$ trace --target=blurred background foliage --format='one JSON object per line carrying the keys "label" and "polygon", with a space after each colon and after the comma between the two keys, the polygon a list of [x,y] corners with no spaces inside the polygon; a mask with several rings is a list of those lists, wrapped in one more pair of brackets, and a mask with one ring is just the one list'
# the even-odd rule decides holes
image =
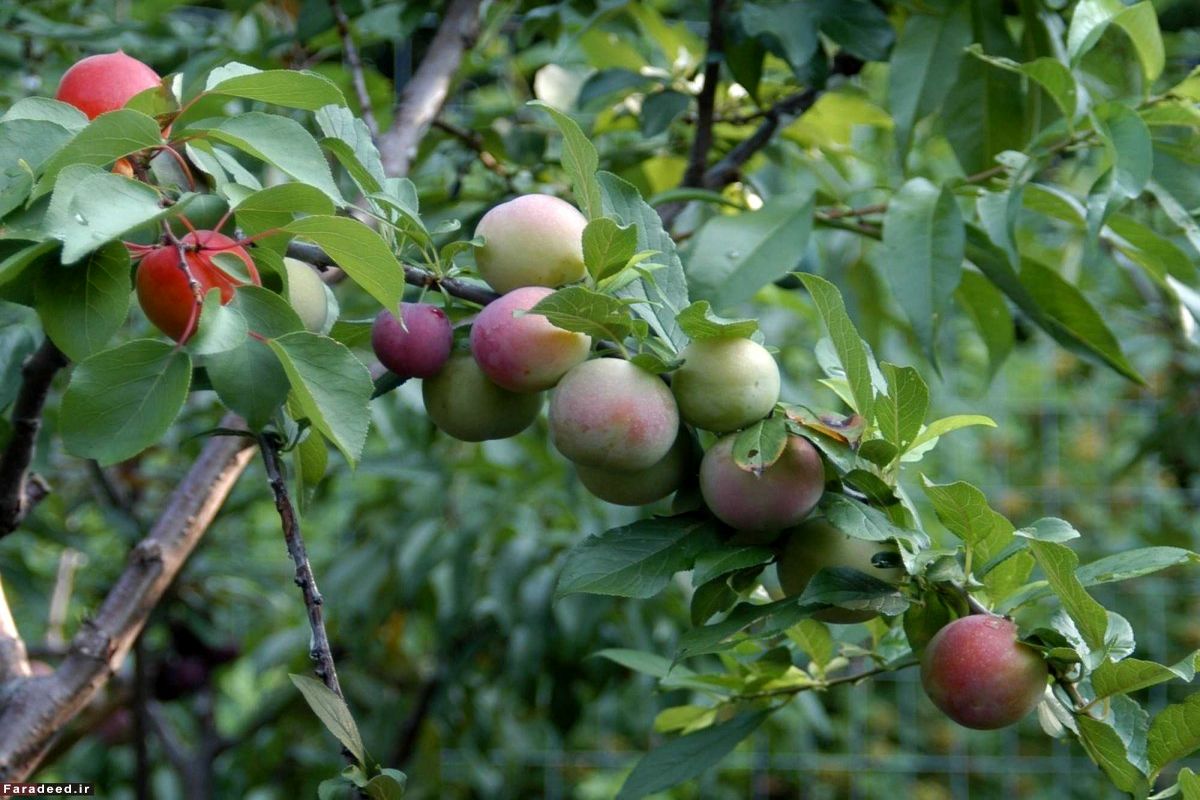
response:
{"label": "blurred background foliage", "polygon": [[[346,695],[375,758],[408,771],[413,798],[611,797],[638,753],[652,744],[656,710],[686,701],[687,693],[658,694],[652,681],[591,654],[610,646],[669,653],[687,620],[690,588],[682,582],[650,602],[552,595],[565,547],[639,514],[591,498],[548,444],[544,423],[513,440],[468,446],[436,433],[421,411],[418,386],[410,385],[374,404],[369,454],[355,473],[337,466],[309,502],[305,525]],[[938,382],[886,287],[887,261],[879,245],[848,231],[818,229],[803,248],[758,254],[827,276],[841,287],[860,329],[882,359],[917,364],[933,386],[935,417],[968,411],[992,415],[999,429],[971,429],[947,438],[921,469],[934,480],[975,482],[1019,526],[1047,514],[1067,518],[1085,534],[1077,548],[1083,560],[1142,544],[1196,547],[1200,478],[1200,358],[1162,298],[1140,273],[1121,268],[1082,269],[1082,235],[1062,225],[1020,227],[1021,244],[1063,271],[1103,312],[1147,386],[1139,386],[1063,350],[1019,317],[999,368],[965,314],[943,321]],[[138,672],[128,667],[61,740],[42,777],[96,782],[102,797],[135,797],[135,749],[140,738],[156,767],[146,778],[156,797],[307,798],[330,773],[333,745],[286,677],[306,670],[308,630],[261,467],[254,465],[146,629]],[[652,198],[679,185],[692,132],[707,3],[665,0],[658,2],[492,3],[451,102],[424,142],[412,174],[429,227],[456,218],[469,231],[485,209],[514,193],[568,188],[557,164],[559,139],[527,100],[539,97],[583,120],[607,167]],[[934,712],[909,673],[873,684],[800,697],[701,782],[671,792],[678,798],[1101,797],[1112,791],[1079,749],[1043,736],[1032,717],[1012,732],[968,734]],[[187,82],[230,59],[261,67],[308,67],[329,76],[353,99],[327,0],[188,2],[177,0],[0,1],[0,105],[53,90],[63,69],[83,54],[120,48]],[[201,445],[193,436],[216,422],[216,411],[200,392],[167,442],[105,474],[63,454],[55,439],[53,406],[37,464],[57,490],[16,535],[0,543],[6,583],[25,636],[47,663],[119,572],[128,551]],[[788,127],[723,194],[733,208],[754,208],[813,190],[859,205],[896,179],[885,64],[873,64]],[[380,125],[436,28],[439,9],[432,4],[346,0]],[[1139,656],[1169,663],[1200,646],[1200,585],[1187,573],[1167,572],[1097,594],[1139,630]],[[785,399],[837,409],[837,397],[816,382],[820,320],[798,284],[785,280],[723,310],[758,317],[785,373]],[[786,59],[788,42],[772,40],[757,83],[718,97],[717,147],[726,149],[752,132],[755,108],[805,85]],[[1200,17],[1192,0],[1158,0],[1170,86],[1200,62]],[[939,125],[919,124],[910,172],[938,178],[965,174]],[[1131,44],[1113,35],[1086,58],[1093,92],[1121,93]],[[1192,208],[1200,205],[1200,177],[1180,133],[1180,161],[1161,175]],[[1056,182],[1085,194],[1099,166],[1085,157],[1053,167]],[[682,242],[723,208],[709,203],[690,207],[675,224]],[[370,316],[367,299],[339,287],[344,318]],[[149,730],[140,734],[130,710],[139,691],[149,696]],[[0,330],[0,347],[19,354],[36,343]],[[1063,2],[999,3],[1010,16],[1030,4],[1052,13]],[[1179,697],[1162,685],[1150,691],[1156,705]],[[887,4],[892,19],[904,18],[909,3]],[[5,375],[0,399],[11,400],[14,375]],[[763,2],[762,16],[791,8]]]}

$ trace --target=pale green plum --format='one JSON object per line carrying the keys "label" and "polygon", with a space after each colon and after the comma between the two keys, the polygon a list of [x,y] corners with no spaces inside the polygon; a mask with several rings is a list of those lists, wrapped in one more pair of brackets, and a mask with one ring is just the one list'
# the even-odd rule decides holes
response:
{"label": "pale green plum", "polygon": [[549,416],[552,439],[559,452],[574,463],[586,466],[629,471],[649,468],[665,456],[675,440],[679,425],[678,409],[670,390],[659,377],[625,360],[614,358],[599,358],[582,363],[570,370],[560,381],[551,398]]}
{"label": "pale green plum", "polygon": [[321,332],[328,320],[328,304],[325,285],[316,270],[305,263],[286,256],[283,260],[287,273],[287,299],[300,318],[306,329],[313,332]]}
{"label": "pale green plum", "polygon": [[693,341],[680,354],[685,363],[672,375],[672,386],[682,418],[694,426],[717,433],[725,433],[743,428],[766,417],[778,401],[780,392],[780,373],[773,357],[762,345],[745,338],[713,338]]}
{"label": "pale green plum", "polygon": [[[863,540],[849,536],[823,518],[817,518],[806,522],[786,532],[782,553],[776,565],[779,582],[787,596],[800,596],[816,573],[821,569],[842,567],[854,569],[891,584],[898,584],[905,574],[901,567],[878,568],[871,560],[878,554],[890,554],[898,560],[898,548],[894,543]],[[813,618],[826,622],[849,624],[866,621],[878,615],[873,611],[831,607],[814,613]]]}
{"label": "pale green plum", "polygon": [[632,471],[577,465],[576,472],[582,483],[592,494],[601,499],[618,505],[637,506],[649,504],[665,497],[681,487],[695,467],[693,444],[690,434],[681,428],[675,442],[665,456],[653,465],[644,469]]}
{"label": "pale green plum", "polygon": [[704,455],[700,470],[700,488],[706,504],[717,518],[739,531],[769,532],[781,530],[799,524],[816,505],[824,491],[824,468],[820,455],[808,440],[798,436],[790,436],[780,457],[758,475],[739,466],[732,455],[737,434],[728,434],[712,445]]}
{"label": "pale green plum", "polygon": [[423,380],[422,392],[426,413],[439,429],[458,440],[474,442],[511,437],[526,429],[536,419],[542,404],[542,395],[538,393],[514,393],[497,386],[480,369],[470,353],[460,352],[452,355],[440,372]]}
{"label": "pale green plum", "polygon": [[477,268],[482,278],[497,292],[506,293],[518,288],[529,286],[555,287],[581,280],[585,274],[582,246],[582,232],[588,221],[574,206],[554,196],[543,194],[527,194],[493,207],[482,217],[474,233],[485,238],[485,244],[475,251]]}

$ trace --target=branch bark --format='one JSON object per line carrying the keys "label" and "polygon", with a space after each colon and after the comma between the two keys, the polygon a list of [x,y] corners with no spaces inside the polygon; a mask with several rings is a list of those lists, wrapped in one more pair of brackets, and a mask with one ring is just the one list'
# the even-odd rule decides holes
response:
{"label": "branch bark", "polygon": [[[0,781],[17,781],[27,778],[36,768],[57,732],[89,702],[99,688],[118,670],[149,616],[217,513],[253,454],[246,437],[213,437],[172,494],[150,533],[132,549],[128,564],[93,617],[83,622],[62,662],[52,676],[24,678],[0,706]],[[229,414],[219,424],[225,428],[243,427],[241,419]]]}
{"label": "branch bark", "polygon": [[28,475],[28,469],[34,454],[37,436],[41,426],[41,414],[53,379],[59,370],[67,364],[67,357],[47,338],[22,366],[22,386],[15,403],[12,419],[12,435],[0,458],[0,539],[17,528],[29,512],[48,492],[48,488],[40,478]]}
{"label": "branch bark", "polygon": [[481,0],[451,0],[440,26],[418,68],[403,90],[400,103],[391,126],[379,139],[379,149],[385,172],[390,176],[401,176],[407,173],[420,141],[438,115],[448,95],[453,78],[461,63],[464,55],[478,34],[480,25],[479,14]]}
{"label": "branch bark", "polygon": [[708,155],[712,145],[716,90],[720,79],[720,69],[723,59],[724,29],[723,24],[724,0],[711,0],[704,81],[698,98],[697,113],[697,124],[689,160],[682,182],[682,186],[699,187],[703,185]]}
{"label": "branch bark", "polygon": [[11,612],[2,584],[0,584],[0,686],[10,681],[29,677],[32,673],[26,648]]}

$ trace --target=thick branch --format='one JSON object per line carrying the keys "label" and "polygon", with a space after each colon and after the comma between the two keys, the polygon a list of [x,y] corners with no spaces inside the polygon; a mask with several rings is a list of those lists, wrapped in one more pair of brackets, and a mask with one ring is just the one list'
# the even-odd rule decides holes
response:
{"label": "thick branch", "polygon": [[49,489],[37,478],[29,478],[27,472],[33,457],[37,436],[41,426],[41,415],[54,375],[68,363],[65,355],[47,338],[22,367],[23,382],[14,406],[11,437],[0,458],[0,537],[6,536],[18,527],[33,506],[44,497]]}
{"label": "thick branch", "polygon": [[308,558],[299,520],[289,497],[277,440],[269,434],[259,436],[260,447],[270,486],[281,521],[287,549],[295,565],[295,582],[302,591],[311,629],[310,656],[315,663],[314,672],[332,692],[342,696],[323,616],[323,599],[320,593]]}
{"label": "thick branch", "polygon": [[26,648],[11,612],[2,584],[0,584],[0,685],[15,679],[26,678],[32,674]]}
{"label": "thick branch", "polygon": [[[179,483],[149,534],[132,549],[129,562],[94,617],[83,622],[58,670],[50,677],[25,679],[0,708],[0,780],[20,780],[29,776],[37,766],[55,734],[84,707],[121,664],[148,617],[216,515],[253,453],[246,438],[224,436],[211,438],[183,480]],[[241,419],[229,414],[219,424],[225,428],[243,427]]]}
{"label": "thick branch", "polygon": [[418,68],[403,90],[400,103],[391,126],[379,139],[379,148],[385,172],[394,177],[406,174],[422,138],[439,113],[449,93],[452,80],[460,65],[464,55],[478,34],[480,0],[451,0],[440,26]]}
{"label": "thick branch", "polygon": [[372,137],[377,138],[379,134],[378,124],[374,116],[368,91],[366,86],[361,58],[350,29],[350,22],[339,0],[328,0],[343,47],[344,57],[350,72],[351,82],[360,106],[360,114]]}
{"label": "thick branch", "polygon": [[[485,306],[500,296],[486,287],[456,278],[443,278],[419,267],[404,264],[405,279],[408,284],[426,288],[442,290],[453,296]],[[332,267],[337,265],[321,248],[314,245],[293,241],[287,247],[287,255],[318,267]]]}

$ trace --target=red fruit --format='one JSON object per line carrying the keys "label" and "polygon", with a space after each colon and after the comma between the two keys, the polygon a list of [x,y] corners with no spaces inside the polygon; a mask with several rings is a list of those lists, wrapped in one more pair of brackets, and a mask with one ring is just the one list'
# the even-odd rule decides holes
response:
{"label": "red fruit", "polygon": [[101,114],[121,108],[136,94],[159,85],[162,79],[153,69],[138,60],[119,51],[114,53],[93,55],[76,62],[63,76],[55,97],[81,110],[90,120]]}
{"label": "red fruit", "polygon": [[[142,258],[137,270],[136,285],[139,303],[152,323],[171,338],[183,342],[190,336],[199,312],[194,293],[180,264],[179,250],[171,243],[150,249]],[[228,273],[213,260],[218,253],[232,254],[243,262],[251,283],[261,287],[260,276],[249,255],[235,240],[215,231],[200,230],[182,237],[189,270],[200,286],[201,297],[213,288],[219,289],[221,305],[227,304],[233,297],[235,288],[247,284],[241,277]]]}
{"label": "red fruit", "polygon": [[439,373],[450,357],[453,335],[451,323],[442,309],[426,304],[401,302],[400,311],[404,324],[388,310],[379,312],[372,329],[372,346],[377,358],[390,371],[403,378],[429,378]]}
{"label": "red fruit", "polygon": [[1036,650],[1017,641],[1017,628],[1010,620],[990,615],[972,615],[954,621],[939,630],[928,644],[921,660],[921,678],[924,689],[935,705],[954,721],[968,728],[987,730],[1001,728],[1015,723],[1029,713],[1043,697],[1048,675],[1047,664]]}

